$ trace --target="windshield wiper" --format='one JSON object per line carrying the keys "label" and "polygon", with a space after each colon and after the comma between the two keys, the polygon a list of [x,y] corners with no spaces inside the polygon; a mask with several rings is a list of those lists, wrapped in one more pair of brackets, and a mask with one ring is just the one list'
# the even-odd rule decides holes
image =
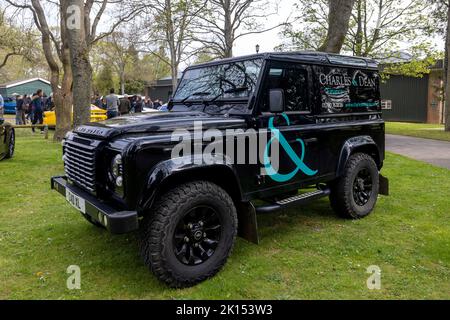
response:
{"label": "windshield wiper", "polygon": [[203,96],[211,95],[210,94],[210,92],[196,92],[188,96],[182,100],[181,99],[181,103],[186,104],[184,103],[192,97]]}
{"label": "windshield wiper", "polygon": [[212,103],[216,101],[224,95],[227,94],[238,93],[246,91],[250,88],[245,86],[243,87],[234,88],[224,91],[210,101],[210,103]]}
{"label": "windshield wiper", "polygon": [[215,102],[224,95],[227,94],[243,92],[248,90],[250,88],[243,86],[245,87],[234,88],[227,90],[224,91],[214,98],[212,100],[204,102],[204,107],[203,112],[205,113],[207,107]]}

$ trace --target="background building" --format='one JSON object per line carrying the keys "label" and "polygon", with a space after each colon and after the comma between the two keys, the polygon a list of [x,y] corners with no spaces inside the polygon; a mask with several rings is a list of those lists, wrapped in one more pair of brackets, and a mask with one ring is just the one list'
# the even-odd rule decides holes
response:
{"label": "background building", "polygon": [[[173,94],[172,81],[172,77],[169,76],[158,80],[154,83],[147,86],[146,85],[145,91],[145,95],[150,97],[153,101],[157,99],[159,99],[165,102],[167,102],[172,95]],[[181,73],[178,78],[179,81],[181,78]]]}
{"label": "background building", "polygon": [[52,90],[49,81],[39,78],[32,79],[15,81],[3,84],[0,84],[0,94],[4,97],[12,97],[14,94],[25,95],[25,94],[30,95],[34,93],[39,89],[42,89],[44,93],[48,96],[52,93]]}
{"label": "background building", "polygon": [[422,78],[393,75],[381,85],[382,105],[384,119],[390,121],[428,123],[438,124],[443,123],[444,108],[444,104],[441,97],[443,84],[444,74],[443,61],[441,60],[432,68],[430,74],[426,75]]}

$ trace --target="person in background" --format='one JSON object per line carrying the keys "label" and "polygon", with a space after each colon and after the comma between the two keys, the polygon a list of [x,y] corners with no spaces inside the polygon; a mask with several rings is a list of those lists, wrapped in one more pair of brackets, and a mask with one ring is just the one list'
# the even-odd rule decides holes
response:
{"label": "person in background", "polygon": [[138,96],[135,103],[135,107],[134,112],[137,113],[142,113],[143,109],[144,106],[143,101],[141,96]]}
{"label": "person in background", "polygon": [[154,109],[158,110],[162,105],[159,99],[158,99],[154,101],[153,106]]}
{"label": "person in background", "polygon": [[105,110],[107,110],[107,106],[106,97],[103,97],[101,101],[101,108]]}
{"label": "person in background", "polygon": [[130,113],[134,113],[135,111],[136,104],[137,98],[138,97],[134,95],[134,97],[133,95],[130,99],[129,97],[130,103]]}
{"label": "person in background", "polygon": [[17,97],[16,95],[16,125],[23,125],[26,123],[24,105],[24,101],[23,97],[18,95]]}
{"label": "person in background", "polygon": [[[43,92],[40,88],[33,96],[31,104],[32,106],[32,114],[33,112],[32,120],[32,124],[35,125],[37,124],[42,125],[43,123]],[[35,132],[35,128],[33,126],[32,131]],[[41,134],[43,134],[43,128],[41,128]]]}
{"label": "person in background", "polygon": [[1,94],[0,95],[0,118],[3,118],[4,112],[4,100]]}
{"label": "person in background", "polygon": [[116,117],[119,116],[119,102],[120,102],[118,97],[115,93],[115,89],[111,89],[109,95],[105,97],[107,114],[108,119],[111,119]]}
{"label": "person in background", "polygon": [[48,96],[45,94],[47,93],[43,93],[42,101],[42,105],[43,111],[49,111],[47,110]]}
{"label": "person in background", "polygon": [[154,107],[153,102],[150,97],[146,96],[144,102],[144,107],[149,109],[153,109]]}
{"label": "person in background", "polygon": [[119,108],[120,115],[125,115],[129,113],[131,109],[131,103],[128,96],[126,95],[125,94],[124,98],[120,99],[120,103]]}
{"label": "person in background", "polygon": [[26,125],[28,119],[29,120],[31,121],[32,117],[31,103],[31,99],[28,95],[24,95],[24,99],[23,97],[24,103],[24,112],[26,116],[25,119],[25,123]]}
{"label": "person in background", "polygon": [[54,108],[53,94],[52,92],[45,103],[45,110],[48,111],[52,111]]}
{"label": "person in background", "polygon": [[99,94],[97,94],[99,93],[95,94],[93,101],[93,103],[96,107],[101,108],[102,108],[102,100]]}
{"label": "person in background", "polygon": [[21,97],[22,101],[23,101],[22,106],[21,118],[23,126],[24,125],[28,124],[27,123],[26,117],[27,107],[25,103],[26,103],[25,99],[26,95],[25,95]]}

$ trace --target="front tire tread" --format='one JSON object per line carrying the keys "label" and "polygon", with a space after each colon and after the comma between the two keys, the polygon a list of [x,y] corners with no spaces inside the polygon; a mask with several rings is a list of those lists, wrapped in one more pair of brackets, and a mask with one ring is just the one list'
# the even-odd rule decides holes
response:
{"label": "front tire tread", "polygon": [[154,206],[155,210],[152,214],[145,217],[140,228],[140,250],[145,263],[157,277],[171,287],[178,288],[183,288],[192,286],[205,280],[212,277],[219,272],[226,262],[229,255],[232,251],[237,232],[235,231],[233,236],[233,240],[228,251],[211,270],[195,278],[188,278],[176,273],[168,266],[168,262],[162,253],[166,250],[164,241],[160,241],[167,237],[167,230],[169,223],[176,223],[171,215],[180,207],[194,200],[193,197],[208,193],[220,197],[227,206],[231,213],[232,222],[237,231],[237,216],[235,207],[233,201],[226,191],[212,183],[204,181],[198,181],[179,186],[171,190],[157,200]]}

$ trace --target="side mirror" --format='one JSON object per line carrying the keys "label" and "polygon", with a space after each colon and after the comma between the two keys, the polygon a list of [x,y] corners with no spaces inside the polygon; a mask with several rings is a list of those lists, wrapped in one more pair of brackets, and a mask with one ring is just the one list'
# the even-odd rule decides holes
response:
{"label": "side mirror", "polygon": [[285,100],[284,95],[284,91],[281,89],[271,89],[269,93],[269,102],[270,112],[275,113],[280,113],[284,111]]}

